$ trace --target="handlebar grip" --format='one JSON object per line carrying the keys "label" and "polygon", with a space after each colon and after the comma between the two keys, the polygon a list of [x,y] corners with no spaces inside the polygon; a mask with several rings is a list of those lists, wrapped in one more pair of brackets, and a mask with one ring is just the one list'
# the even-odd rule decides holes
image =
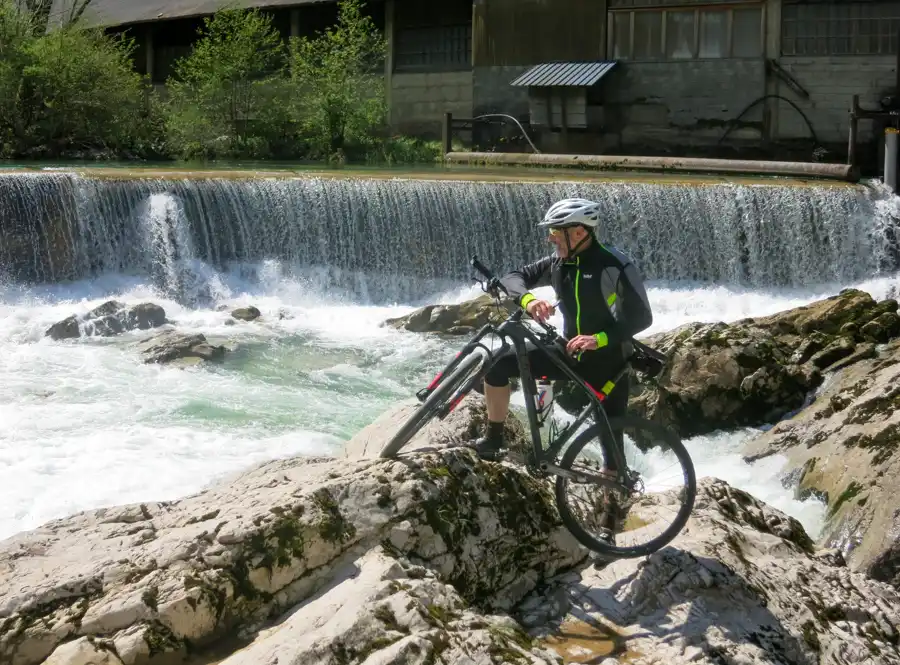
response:
{"label": "handlebar grip", "polygon": [[494,278],[493,273],[485,266],[480,262],[476,256],[471,257],[471,265],[486,278],[490,280]]}

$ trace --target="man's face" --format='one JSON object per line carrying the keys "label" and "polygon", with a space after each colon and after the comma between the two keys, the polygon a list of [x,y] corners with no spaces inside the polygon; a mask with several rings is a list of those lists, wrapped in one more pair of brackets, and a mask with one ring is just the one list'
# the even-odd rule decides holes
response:
{"label": "man's face", "polygon": [[588,233],[582,226],[574,226],[564,228],[550,228],[548,239],[555,247],[557,256],[563,259],[569,258],[569,247],[575,248]]}

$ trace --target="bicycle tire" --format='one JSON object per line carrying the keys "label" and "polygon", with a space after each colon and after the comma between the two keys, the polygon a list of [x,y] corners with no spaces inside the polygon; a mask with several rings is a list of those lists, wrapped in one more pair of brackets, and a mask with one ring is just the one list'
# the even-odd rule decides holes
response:
{"label": "bicycle tire", "polygon": [[411,438],[421,430],[434,416],[439,406],[443,404],[470,375],[472,368],[486,359],[486,352],[482,349],[477,347],[464,357],[450,375],[442,379],[438,386],[405,422],[380,453],[380,458],[393,458]]}
{"label": "bicycle tire", "polygon": [[[613,430],[637,426],[646,431],[650,431],[667,443],[676,456],[687,479],[687,499],[683,504],[672,524],[661,534],[645,544],[632,547],[612,546],[596,538],[586,531],[570,511],[566,498],[568,479],[557,475],[555,491],[557,507],[562,521],[575,538],[590,550],[617,558],[635,558],[652,554],[669,543],[681,532],[691,515],[696,497],[696,475],[692,461],[679,436],[669,428],[664,427],[659,423],[641,418],[627,417],[611,418],[609,422]],[[559,465],[563,469],[570,469],[577,456],[588,443],[598,437],[596,433],[598,427],[594,425],[580,434],[567,449]]]}

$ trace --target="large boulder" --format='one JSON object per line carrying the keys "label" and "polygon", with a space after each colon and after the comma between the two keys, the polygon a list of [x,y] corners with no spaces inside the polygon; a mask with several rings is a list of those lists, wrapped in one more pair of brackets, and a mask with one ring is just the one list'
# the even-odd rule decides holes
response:
{"label": "large boulder", "polygon": [[72,665],[100,662],[128,665],[173,661],[221,644],[251,644],[224,662],[237,663],[486,662],[554,663],[556,659],[528,639],[510,618],[493,615],[507,611],[542,582],[582,561],[587,553],[562,526],[546,484],[505,466],[482,462],[467,448],[445,448],[388,461],[307,458],[273,461],[180,501],[147,503],[91,511],[53,522],[0,543],[0,663],[15,665],[49,662]]}
{"label": "large boulder", "polygon": [[876,301],[867,293],[849,288],[835,296],[770,316],[745,319],[734,323],[690,324],[642,340],[669,356],[669,363],[659,376],[643,382],[634,382],[630,411],[670,425],[684,437],[707,433],[720,429],[771,423],[801,408],[825,375],[875,355],[876,345],[900,335],[900,320],[896,316],[897,300]]}
{"label": "large boulder", "polygon": [[509,316],[511,301],[504,298],[499,305],[492,296],[486,294],[458,304],[429,305],[418,309],[407,315],[386,320],[383,325],[419,333],[430,332],[451,335],[471,335],[487,323],[500,324]]}
{"label": "large boulder", "polygon": [[781,422],[749,443],[744,453],[750,462],[772,454],[781,454],[787,458],[787,469],[801,498],[813,494],[828,502],[827,520],[820,538],[821,545],[840,549],[853,568],[900,587],[900,495],[895,484],[900,470],[900,339],[880,350],[876,357],[858,362],[835,373],[810,405],[791,418]]}
{"label": "large boulder", "polygon": [[141,303],[130,307],[118,301],[110,300],[82,315],[72,315],[54,324],[47,329],[45,335],[55,340],[70,339],[85,336],[95,336],[108,337],[132,330],[145,330],[162,326],[168,322],[163,308],[153,303]]}

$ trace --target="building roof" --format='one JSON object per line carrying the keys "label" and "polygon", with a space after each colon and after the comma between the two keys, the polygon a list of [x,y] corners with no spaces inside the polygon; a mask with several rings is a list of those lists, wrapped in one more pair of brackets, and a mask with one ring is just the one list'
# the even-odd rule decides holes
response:
{"label": "building roof", "polygon": [[[82,17],[83,24],[92,27],[98,26],[109,27],[169,19],[208,15],[229,6],[254,7],[286,7],[325,2],[332,2],[336,0],[91,0]],[[76,1],[80,4],[81,0],[54,0],[51,12],[50,28],[58,25],[66,20],[71,13],[72,6]]]}
{"label": "building roof", "polygon": [[553,62],[543,63],[532,67],[511,82],[511,86],[529,86],[538,87],[561,86],[591,86],[595,84],[613,68],[618,63],[615,61],[584,61],[580,62]]}

